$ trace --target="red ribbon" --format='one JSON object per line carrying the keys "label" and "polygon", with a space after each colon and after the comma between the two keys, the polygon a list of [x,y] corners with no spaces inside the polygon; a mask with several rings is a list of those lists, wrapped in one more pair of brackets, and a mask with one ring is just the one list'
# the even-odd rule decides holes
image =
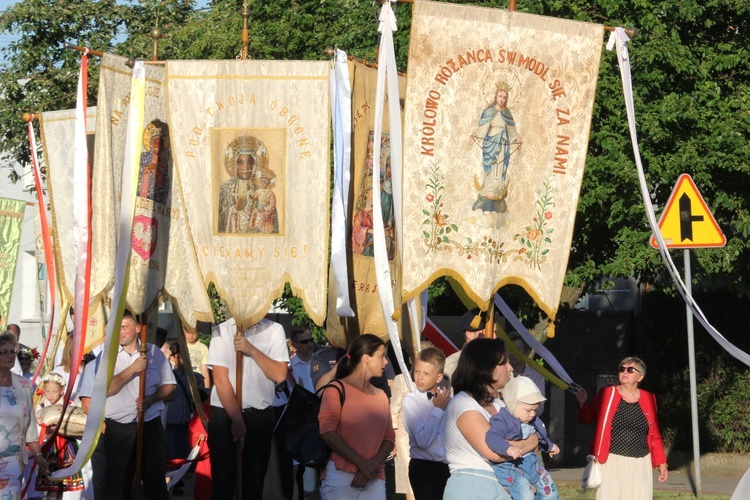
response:
{"label": "red ribbon", "polygon": [[[41,178],[39,170],[37,151],[33,126],[34,115],[32,114],[28,122],[28,134],[31,153],[32,166],[37,196],[45,260],[47,268],[48,283],[50,292],[51,311],[49,327],[42,355],[42,360],[46,359],[48,348],[52,337],[53,325],[56,303],[55,289],[56,290],[54,255],[52,250],[51,233],[46,211],[46,204],[44,200]],[[34,384],[42,368],[43,362],[39,362],[32,378],[32,384]]]}

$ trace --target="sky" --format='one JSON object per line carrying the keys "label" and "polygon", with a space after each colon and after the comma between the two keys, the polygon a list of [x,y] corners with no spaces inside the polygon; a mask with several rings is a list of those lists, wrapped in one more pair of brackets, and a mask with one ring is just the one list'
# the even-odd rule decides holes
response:
{"label": "sky", "polygon": [[[17,36],[11,35],[7,33],[0,33],[0,47],[5,47],[18,38]],[[21,0],[0,0],[0,13],[4,11],[9,7]],[[203,8],[209,4],[209,0],[197,0],[195,9]],[[3,56],[0,56],[0,62],[4,62]],[[124,3],[129,3],[127,2],[121,2]]]}
{"label": "sky", "polygon": [[[7,46],[11,42],[16,38],[6,33],[0,33],[0,46],[3,47]],[[0,0],[0,12],[4,11],[10,6],[16,3],[18,0]]]}

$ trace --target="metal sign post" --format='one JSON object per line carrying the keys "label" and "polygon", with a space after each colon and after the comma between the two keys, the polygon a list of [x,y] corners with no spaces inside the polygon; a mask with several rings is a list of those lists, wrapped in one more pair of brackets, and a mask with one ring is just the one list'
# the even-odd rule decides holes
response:
{"label": "metal sign post", "polygon": [[[662,237],[668,249],[682,248],[684,253],[684,279],[687,295],[692,296],[690,257],[689,248],[723,247],[726,243],[726,239],[690,176],[683,173],[679,178],[667,203],[658,225]],[[700,500],[702,495],[702,484],[700,466],[700,453],[698,419],[697,388],[695,358],[695,348],[692,310],[686,304],[689,365],[689,371],[694,470],[696,497]],[[656,238],[651,237],[651,245],[658,249]]]}

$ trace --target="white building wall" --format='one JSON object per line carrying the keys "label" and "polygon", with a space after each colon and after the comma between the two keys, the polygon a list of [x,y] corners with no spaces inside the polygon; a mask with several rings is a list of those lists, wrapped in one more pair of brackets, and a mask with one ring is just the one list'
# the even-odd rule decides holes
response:
{"label": "white building wall", "polygon": [[37,266],[35,250],[35,240],[34,217],[37,210],[36,195],[32,190],[34,184],[33,173],[30,166],[25,169],[16,164],[16,172],[23,173],[19,182],[13,183],[8,179],[9,166],[7,160],[0,162],[4,168],[0,168],[0,197],[26,201],[27,203],[22,229],[22,234],[8,319],[8,323],[14,323],[19,325],[21,329],[21,342],[30,347],[37,347],[41,353],[44,343],[41,320],[44,319],[44,328],[48,329],[50,309],[48,286],[46,280],[40,283],[44,292],[44,303],[42,311],[40,306],[37,277]]}

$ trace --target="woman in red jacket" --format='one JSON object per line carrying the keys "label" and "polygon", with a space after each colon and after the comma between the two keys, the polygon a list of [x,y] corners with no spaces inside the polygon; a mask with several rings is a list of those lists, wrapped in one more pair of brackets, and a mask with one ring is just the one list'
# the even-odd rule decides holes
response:
{"label": "woman in red jacket", "polygon": [[646,364],[637,357],[627,357],[618,366],[620,385],[607,387],[598,392],[591,402],[587,402],[588,395],[584,388],[577,392],[579,420],[586,425],[596,422],[596,431],[590,451],[602,465],[602,483],[597,492],[597,499],[616,500],[651,499],[653,491],[653,479],[652,468],[659,468],[659,482],[665,482],[668,476],[668,471],[662,439],[658,424],[656,400],[653,394],[638,387],[646,372]]}

